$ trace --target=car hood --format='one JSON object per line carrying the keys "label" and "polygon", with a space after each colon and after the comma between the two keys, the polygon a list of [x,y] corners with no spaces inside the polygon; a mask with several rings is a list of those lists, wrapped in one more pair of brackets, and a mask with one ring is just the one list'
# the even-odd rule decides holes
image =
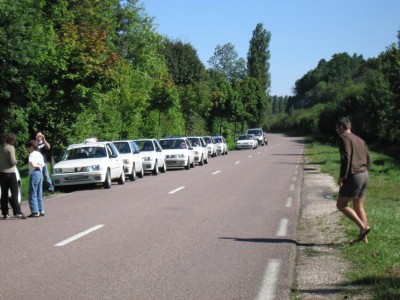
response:
{"label": "car hood", "polygon": [[106,157],[104,158],[91,158],[83,159],[71,160],[61,161],[56,164],[53,168],[68,168],[86,166],[102,164],[109,164],[110,160],[110,159]]}

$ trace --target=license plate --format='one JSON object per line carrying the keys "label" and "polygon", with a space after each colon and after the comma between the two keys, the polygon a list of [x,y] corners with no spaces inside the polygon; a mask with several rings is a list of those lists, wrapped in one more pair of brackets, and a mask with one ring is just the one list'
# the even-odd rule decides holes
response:
{"label": "license plate", "polygon": [[68,176],[67,179],[68,180],[75,180],[84,179],[88,176],[84,175],[70,175],[72,176]]}

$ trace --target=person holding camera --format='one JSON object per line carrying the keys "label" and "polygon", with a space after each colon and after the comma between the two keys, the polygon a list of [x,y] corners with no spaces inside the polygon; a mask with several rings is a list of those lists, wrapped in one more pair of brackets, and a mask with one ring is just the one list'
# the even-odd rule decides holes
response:
{"label": "person holding camera", "polygon": [[38,132],[36,135],[36,140],[39,150],[39,151],[42,155],[44,160],[44,165],[42,170],[43,172],[43,180],[49,192],[53,194],[54,192],[54,186],[51,179],[49,169],[47,165],[47,153],[50,149],[50,145],[46,139],[44,134],[42,132]]}

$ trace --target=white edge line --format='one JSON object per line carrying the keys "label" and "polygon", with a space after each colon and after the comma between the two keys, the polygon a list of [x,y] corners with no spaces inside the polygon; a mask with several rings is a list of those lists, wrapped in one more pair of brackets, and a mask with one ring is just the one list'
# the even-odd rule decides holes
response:
{"label": "white edge line", "polygon": [[277,284],[278,277],[281,266],[281,261],[278,259],[271,259],[268,264],[265,272],[261,288],[257,299],[260,300],[268,300],[275,299],[276,284]]}
{"label": "white edge line", "polygon": [[182,186],[174,190],[169,192],[168,194],[173,194],[185,188],[185,186]]}
{"label": "white edge line", "polygon": [[105,225],[103,224],[101,224],[93,227],[87,230],[82,232],[67,239],[54,245],[55,246],[57,247],[64,246],[69,243],[78,239],[86,235],[87,235],[92,232],[101,228]]}

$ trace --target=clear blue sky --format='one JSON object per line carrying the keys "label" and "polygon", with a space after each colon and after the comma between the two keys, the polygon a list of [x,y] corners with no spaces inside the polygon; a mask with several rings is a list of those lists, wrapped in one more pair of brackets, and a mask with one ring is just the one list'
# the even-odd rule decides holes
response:
{"label": "clear blue sky", "polygon": [[270,68],[272,82],[270,93],[277,96],[291,95],[296,80],[301,78],[308,71],[315,68],[321,59],[329,60],[336,53],[346,52],[350,55],[363,55],[364,59],[376,57],[393,43],[397,42],[397,32],[400,28],[400,0],[142,0],[148,14],[155,18],[158,32],[173,39],[178,39],[190,44],[197,50],[200,60],[208,67],[207,61],[214,53],[216,46],[232,43],[240,57],[246,59],[252,33],[258,23],[263,23],[265,29],[271,33],[271,40],[269,49],[271,53]]}

